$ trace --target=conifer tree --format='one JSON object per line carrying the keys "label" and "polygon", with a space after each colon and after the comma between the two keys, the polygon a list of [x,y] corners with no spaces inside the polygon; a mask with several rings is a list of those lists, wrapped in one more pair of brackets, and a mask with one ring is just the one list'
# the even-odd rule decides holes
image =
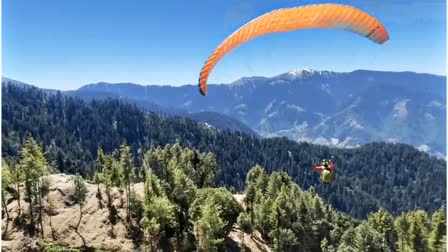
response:
{"label": "conifer tree", "polygon": [[397,241],[397,235],[396,231],[394,227],[394,220],[392,216],[384,209],[382,208],[375,213],[374,213],[369,216],[367,221],[368,225],[374,229],[381,234],[384,245],[387,247],[388,251],[395,251],[395,244]]}
{"label": "conifer tree", "polygon": [[224,238],[220,235],[227,224],[226,220],[224,220],[220,217],[221,213],[220,207],[209,201],[202,207],[202,213],[200,218],[195,222],[195,227],[194,227],[196,239],[198,240],[198,246],[200,250],[206,252],[210,251],[211,252],[218,251],[218,246],[224,242]]}
{"label": "conifer tree", "polygon": [[409,232],[410,224],[407,217],[407,214],[403,213],[400,216],[396,217],[395,221],[394,222],[394,226],[398,236],[397,243],[397,251],[402,252],[408,251],[411,249],[410,240],[408,237]]}
{"label": "conifer tree", "polygon": [[1,192],[2,204],[4,211],[6,215],[6,225],[4,234],[6,235],[7,229],[8,231],[8,226],[10,218],[8,209],[6,201],[6,197],[8,196],[7,188],[11,185],[12,181],[12,179],[10,169],[7,163],[2,159],[2,174],[1,172],[2,179]]}
{"label": "conifer tree", "polygon": [[428,219],[428,214],[422,210],[417,210],[409,213],[409,218],[410,224],[408,236],[410,240],[411,249],[418,251],[428,251],[428,233],[429,235],[428,228],[429,224]]}
{"label": "conifer tree", "polygon": [[18,220],[21,221],[21,216],[22,218],[21,211],[21,196],[20,185],[24,180],[24,172],[22,168],[21,169],[21,165],[16,164],[12,167],[9,168],[13,168],[11,170],[11,177],[12,181],[15,185],[16,190],[17,192],[18,212]]}
{"label": "conifer tree", "polygon": [[446,248],[446,218],[445,214],[442,210],[438,210],[432,215],[431,228],[431,232],[429,235],[429,242],[428,240],[430,252],[431,251],[436,252],[443,251],[447,251],[443,248]]}
{"label": "conifer tree", "polygon": [[33,228],[35,224],[34,217],[34,208],[37,207],[38,209],[38,223],[40,224],[40,228],[41,236],[44,236],[42,216],[42,200],[44,191],[43,188],[44,185],[43,176],[47,175],[50,171],[45,158],[43,152],[41,148],[33,138],[29,138],[24,145],[22,152],[22,158],[20,161],[20,167],[23,171],[25,183],[25,194],[27,198],[30,202],[30,223]]}
{"label": "conifer tree", "polygon": [[158,251],[159,241],[164,235],[166,230],[176,228],[177,225],[175,211],[176,213],[175,205],[170,202],[167,197],[161,196],[155,196],[146,202],[145,201],[144,210],[144,216],[141,221],[141,225],[145,231],[148,237],[150,245],[152,251]]}
{"label": "conifer tree", "polygon": [[135,179],[135,174],[134,163],[130,147],[125,144],[124,143],[121,147],[120,152],[120,175],[122,183],[121,184],[125,187],[126,193],[126,206],[127,220],[130,221],[130,201],[131,185],[134,183]]}
{"label": "conifer tree", "polygon": [[86,187],[83,178],[79,175],[77,175],[73,177],[74,198],[74,200],[75,204],[79,204],[79,209],[80,213],[78,222],[76,226],[75,227],[75,232],[80,236],[83,241],[83,244],[85,247],[85,243],[84,239],[78,231],[78,228],[81,222],[82,216],[82,209],[86,199],[87,188]]}

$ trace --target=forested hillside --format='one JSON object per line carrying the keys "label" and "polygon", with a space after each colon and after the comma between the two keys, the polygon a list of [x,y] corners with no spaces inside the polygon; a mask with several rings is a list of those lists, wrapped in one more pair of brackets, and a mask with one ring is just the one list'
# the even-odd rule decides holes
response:
{"label": "forested hillside", "polygon": [[[144,153],[152,146],[162,146],[179,142],[181,146],[195,148],[202,152],[210,152],[215,155],[219,170],[216,179],[217,184],[224,185],[234,192],[243,190],[247,172],[257,164],[263,166],[269,175],[274,171],[284,171],[304,189],[314,186],[316,191],[336,209],[348,213],[357,218],[363,218],[382,207],[395,214],[414,209],[421,208],[431,213],[445,205],[446,186],[445,161],[428,155],[410,146],[401,144],[371,143],[355,149],[337,149],[305,143],[299,143],[282,138],[261,139],[237,132],[220,131],[200,125],[190,119],[180,118],[164,117],[151,113],[145,113],[135,106],[115,100],[93,101],[88,103],[76,98],[66,97],[60,94],[46,94],[37,88],[19,87],[12,85],[2,85],[3,90],[2,95],[2,155],[9,163],[18,159],[20,151],[27,136],[33,136],[44,148],[45,156],[53,167],[64,173],[80,173],[92,179],[96,165],[97,150],[100,146],[107,153],[112,153],[125,142],[130,146],[135,156],[135,167],[141,167]],[[311,169],[312,162],[333,155],[336,166],[336,181],[330,185],[321,185],[318,174]]]}
{"label": "forested hillside", "polygon": [[128,83],[100,83],[87,85],[65,93],[89,99],[94,96],[120,98],[144,106],[150,101],[161,106],[182,109],[192,113],[204,111],[217,112],[239,120],[264,137],[285,136],[293,140],[342,147],[356,146],[374,141],[395,141],[412,145],[444,157],[446,152],[446,76],[441,76],[411,72],[400,72],[357,70],[350,72],[338,72],[301,69],[270,77],[244,77],[232,83],[219,85],[208,84],[208,93],[205,97],[198,94],[197,85],[188,85],[177,87],[153,85],[140,85]]}
{"label": "forested hillside", "polygon": [[202,153],[195,149],[183,148],[178,144],[148,149],[144,155],[144,161],[139,174],[135,169],[130,148],[124,143],[115,153],[107,154],[99,148],[94,181],[87,182],[80,176],[53,175],[41,148],[32,138],[28,138],[24,145],[19,163],[10,165],[4,161],[2,165],[2,180],[3,228],[3,250],[8,251],[93,251],[197,251],[204,252],[227,251],[325,251],[428,251],[437,252],[446,250],[446,217],[442,208],[431,215],[421,210],[407,212],[395,217],[382,208],[363,220],[357,220],[347,215],[336,211],[316,193],[313,187],[304,192],[285,172],[274,172],[269,176],[261,166],[254,166],[248,173],[245,183],[244,195],[233,195],[225,188],[217,188],[214,179],[218,168],[213,153]]}

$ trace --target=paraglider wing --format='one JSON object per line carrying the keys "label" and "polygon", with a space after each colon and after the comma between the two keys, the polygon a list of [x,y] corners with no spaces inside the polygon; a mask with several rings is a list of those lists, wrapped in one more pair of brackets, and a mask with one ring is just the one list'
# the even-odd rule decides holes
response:
{"label": "paraglider wing", "polygon": [[360,34],[377,43],[381,44],[388,40],[389,36],[384,26],[376,19],[370,15],[358,9],[349,6],[334,4],[318,4],[292,8],[275,10],[254,19],[243,26],[224,40],[209,57],[202,68],[199,79],[199,88],[202,95],[207,95],[207,80],[212,70],[219,60],[232,50],[244,43],[252,39],[266,34],[280,32],[309,28],[338,28],[343,29]]}

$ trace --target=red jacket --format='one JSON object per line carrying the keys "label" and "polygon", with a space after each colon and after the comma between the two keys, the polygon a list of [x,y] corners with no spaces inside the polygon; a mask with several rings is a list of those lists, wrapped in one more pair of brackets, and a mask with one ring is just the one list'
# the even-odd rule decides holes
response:
{"label": "red jacket", "polygon": [[[322,166],[318,166],[315,164],[314,163],[313,167],[315,170],[320,172],[325,168]],[[330,163],[329,168],[333,171],[335,167],[333,163]]]}

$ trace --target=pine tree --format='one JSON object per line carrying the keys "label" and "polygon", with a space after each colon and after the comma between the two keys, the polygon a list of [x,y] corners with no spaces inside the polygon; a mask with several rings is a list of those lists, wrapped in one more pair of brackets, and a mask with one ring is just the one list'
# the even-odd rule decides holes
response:
{"label": "pine tree", "polygon": [[383,242],[381,234],[379,233],[375,230],[364,223],[365,224],[362,224],[356,228],[356,247],[359,251],[374,252],[379,252],[386,251],[386,244]]}
{"label": "pine tree", "polygon": [[410,246],[410,242],[408,238],[408,234],[410,226],[410,222],[409,224],[407,217],[407,214],[403,213],[403,214],[396,218],[394,222],[395,230],[396,230],[398,235],[397,246],[397,251],[403,252],[411,250]]}
{"label": "pine tree", "polygon": [[204,154],[202,155],[201,176],[198,182],[198,187],[200,188],[211,187],[215,185],[215,178],[218,168],[218,167],[215,156],[213,153],[209,152],[210,153]]}
{"label": "pine tree", "polygon": [[4,232],[4,236],[8,235],[7,234],[8,226],[10,218],[8,209],[6,201],[6,197],[8,196],[7,188],[11,185],[12,181],[12,177],[11,174],[10,169],[7,163],[2,159],[2,174],[1,172],[2,179],[1,177],[2,182],[1,189],[1,193],[2,203],[3,209],[6,215],[6,226]]}
{"label": "pine tree", "polygon": [[368,218],[368,225],[374,229],[382,235],[382,239],[385,246],[387,247],[388,251],[395,251],[395,244],[397,241],[397,234],[394,227],[394,220],[392,216],[386,210],[382,208],[375,213],[371,214]]}
{"label": "pine tree", "polygon": [[31,227],[34,227],[34,207],[38,207],[38,222],[40,225],[41,236],[44,236],[42,216],[42,205],[43,191],[43,176],[47,175],[50,171],[48,167],[47,162],[44,156],[41,148],[33,138],[29,138],[26,142],[22,150],[22,158],[20,161],[20,168],[23,169],[23,172],[25,180],[25,190],[26,196],[30,202],[30,221]]}
{"label": "pine tree", "polygon": [[22,215],[21,214],[21,196],[20,185],[24,180],[24,172],[21,166],[22,165],[14,165],[11,170],[12,180],[12,181],[15,185],[17,193],[18,210],[18,214],[17,219],[18,217],[19,222],[21,222]]}
{"label": "pine tree", "polygon": [[232,228],[233,224],[237,222],[237,219],[241,210],[239,205],[231,193],[227,189],[223,188],[203,188],[197,190],[196,197],[192,205],[189,210],[190,216],[190,222],[196,223],[202,217],[203,207],[207,204],[211,204],[216,206],[220,208],[220,218],[227,223],[222,229],[216,230],[219,231],[219,237],[226,237]]}
{"label": "pine tree", "polygon": [[130,200],[131,185],[134,183],[135,179],[135,174],[134,163],[130,147],[125,144],[124,143],[121,147],[120,152],[120,173],[121,177],[122,185],[125,186],[126,194],[126,208],[127,216],[126,218],[129,223],[130,219]]}
{"label": "pine tree", "polygon": [[251,224],[250,219],[247,214],[248,213],[243,212],[242,211],[238,217],[237,222],[238,224],[244,232],[250,233],[252,231],[252,227]]}
{"label": "pine tree", "polygon": [[85,185],[84,181],[80,175],[77,175],[73,177],[74,196],[74,200],[75,204],[79,204],[80,215],[79,218],[77,225],[75,227],[75,231],[81,238],[83,242],[84,247],[85,243],[84,239],[78,231],[78,228],[81,222],[82,216],[82,208],[85,202],[86,198],[87,189]]}
{"label": "pine tree", "polygon": [[158,246],[160,238],[162,238],[166,230],[176,228],[177,224],[175,215],[176,211],[176,206],[167,199],[169,198],[156,196],[150,199],[148,203],[147,201],[144,206],[144,216],[141,221],[141,225],[146,232],[149,237],[150,246],[153,251],[158,251]]}
{"label": "pine tree", "polygon": [[338,251],[344,251],[349,252],[362,251],[358,249],[356,242],[356,233],[355,229],[351,228],[350,228],[346,230],[342,236],[340,245],[338,247]]}
{"label": "pine tree", "polygon": [[97,153],[96,168],[94,176],[94,181],[97,185],[97,196],[101,201],[101,193],[100,184],[103,183],[104,183],[104,177],[103,173],[105,169],[106,163],[106,158],[102,148],[98,148]]}
{"label": "pine tree", "polygon": [[264,237],[267,237],[270,231],[273,227],[273,223],[272,223],[270,218],[269,217],[271,213],[272,203],[272,199],[262,197],[259,204],[255,209],[255,223],[252,225],[255,227],[261,232]]}
{"label": "pine tree", "polygon": [[145,177],[146,179],[144,189],[144,196],[143,209],[144,207],[143,217],[140,222],[140,224],[145,232],[145,234],[148,238],[149,244],[151,251],[157,251],[158,247],[159,241],[163,236],[165,231],[168,229],[175,229],[178,225],[176,218],[176,206],[169,201],[163,188],[160,181],[150,168],[147,168]]}
{"label": "pine tree", "polygon": [[432,215],[431,232],[429,235],[429,249],[434,252],[445,251],[446,251],[446,238],[446,218],[445,214],[443,210],[438,210]]}
{"label": "pine tree", "polygon": [[249,214],[250,221],[251,225],[255,225],[254,220],[254,211],[255,197],[257,192],[255,186],[252,184],[248,184],[246,187],[244,200],[246,204],[247,211]]}
{"label": "pine tree", "polygon": [[187,230],[190,224],[189,215],[189,209],[195,198],[197,189],[195,183],[181,170],[176,161],[172,160],[169,164],[169,168],[173,175],[173,183],[172,187],[173,189],[170,197],[175,204],[177,204],[179,211],[178,215],[179,231],[180,234]]}
{"label": "pine tree", "polygon": [[201,251],[211,252],[218,251],[219,245],[223,243],[225,238],[221,236],[222,231],[225,227],[227,225],[226,220],[224,220],[220,217],[221,213],[220,207],[216,205],[211,202],[207,202],[203,207],[201,216],[195,223],[195,227],[194,227],[196,239],[198,240],[198,246]]}
{"label": "pine tree", "polygon": [[428,217],[427,213],[422,210],[418,210],[410,213],[409,218],[410,222],[409,235],[410,240],[411,248],[418,252],[421,251],[427,251],[428,249],[428,227]]}

